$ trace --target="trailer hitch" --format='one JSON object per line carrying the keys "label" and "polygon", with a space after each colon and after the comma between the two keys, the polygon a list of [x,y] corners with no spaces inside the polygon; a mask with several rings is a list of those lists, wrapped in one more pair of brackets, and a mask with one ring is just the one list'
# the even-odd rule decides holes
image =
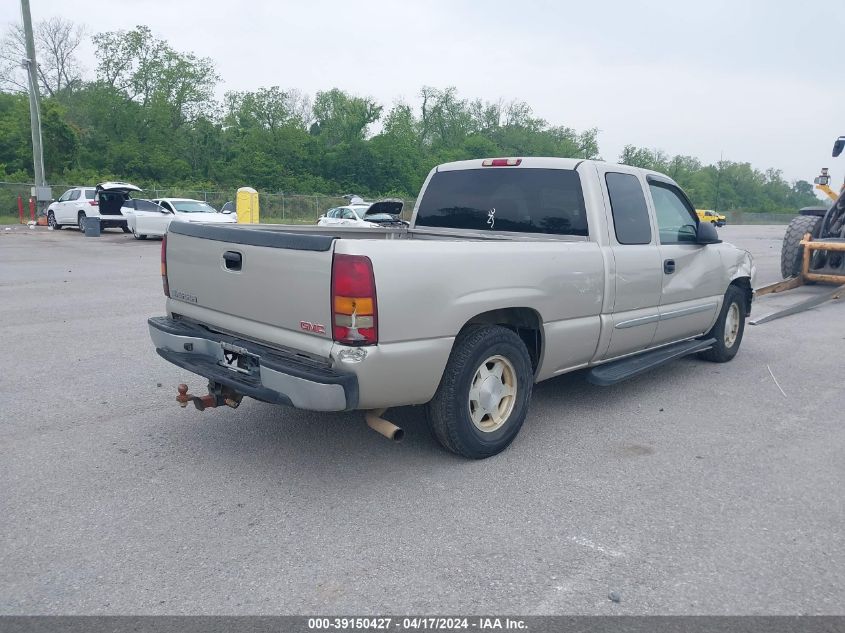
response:
{"label": "trailer hitch", "polygon": [[188,386],[183,383],[178,385],[177,389],[178,393],[176,399],[182,409],[187,407],[188,403],[192,402],[197,410],[202,411],[208,408],[215,408],[221,405],[225,405],[231,408],[236,408],[240,405],[243,395],[238,393],[227,387],[216,383],[210,382],[208,387],[209,393],[203,396],[194,396],[188,392]]}

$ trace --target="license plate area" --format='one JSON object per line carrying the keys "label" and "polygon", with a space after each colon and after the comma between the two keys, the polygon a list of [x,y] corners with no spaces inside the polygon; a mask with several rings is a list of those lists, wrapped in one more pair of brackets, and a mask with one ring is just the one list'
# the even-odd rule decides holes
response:
{"label": "license plate area", "polygon": [[218,361],[218,364],[230,370],[240,373],[252,376],[257,376],[260,371],[259,356],[250,353],[244,348],[224,342],[221,343],[222,353],[222,359]]}

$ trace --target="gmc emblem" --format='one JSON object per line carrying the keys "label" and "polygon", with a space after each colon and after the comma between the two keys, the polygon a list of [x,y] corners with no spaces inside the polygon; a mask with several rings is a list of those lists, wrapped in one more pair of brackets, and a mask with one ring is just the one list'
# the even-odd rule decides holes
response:
{"label": "gmc emblem", "polygon": [[319,334],[326,334],[325,326],[321,324],[318,324],[305,321],[300,321],[300,328],[305,331],[309,332],[313,332]]}

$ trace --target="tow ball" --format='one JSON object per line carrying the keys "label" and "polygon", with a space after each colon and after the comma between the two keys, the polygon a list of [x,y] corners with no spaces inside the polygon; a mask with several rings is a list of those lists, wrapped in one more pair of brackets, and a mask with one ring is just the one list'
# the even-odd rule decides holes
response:
{"label": "tow ball", "polygon": [[243,395],[236,392],[227,387],[211,382],[208,387],[209,393],[203,396],[194,396],[188,392],[188,386],[183,383],[178,385],[177,389],[178,393],[176,399],[182,409],[187,407],[188,403],[192,402],[197,410],[202,411],[208,408],[213,408],[223,405],[229,406],[231,408],[236,408],[240,405]]}

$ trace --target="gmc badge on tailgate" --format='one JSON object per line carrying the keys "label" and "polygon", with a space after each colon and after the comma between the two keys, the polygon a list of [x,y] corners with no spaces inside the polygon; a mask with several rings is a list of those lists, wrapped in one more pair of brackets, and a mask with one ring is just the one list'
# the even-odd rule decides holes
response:
{"label": "gmc badge on tailgate", "polygon": [[313,323],[305,321],[300,321],[300,328],[305,331],[309,332],[313,332],[319,334],[326,334],[325,326],[321,324]]}

